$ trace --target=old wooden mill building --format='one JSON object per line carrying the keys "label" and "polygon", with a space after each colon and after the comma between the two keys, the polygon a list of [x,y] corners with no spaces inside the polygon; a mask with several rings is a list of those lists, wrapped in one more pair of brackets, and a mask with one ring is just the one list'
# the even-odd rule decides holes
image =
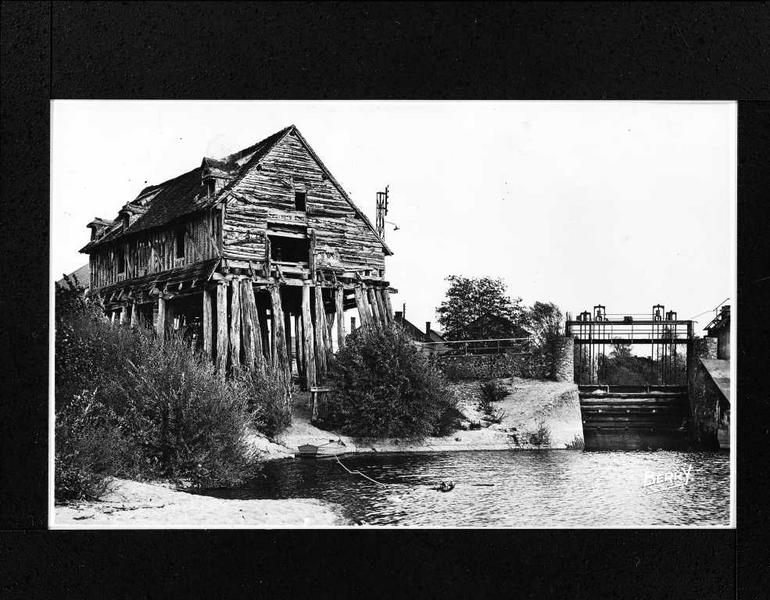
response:
{"label": "old wooden mill building", "polygon": [[385,256],[393,254],[378,233],[318,157],[294,125],[290,126],[247,148],[222,159],[204,158],[197,168],[158,185],[148,186],[120,209],[117,220],[96,219],[90,223],[91,241],[80,251],[89,254],[92,292],[101,298],[108,316],[116,323],[153,326],[161,339],[181,328],[196,332],[193,339],[215,362],[218,372],[272,363],[288,376],[297,375],[306,389],[321,384],[330,351],[345,344],[344,310],[357,308],[362,326],[392,321],[389,281],[385,280]]}

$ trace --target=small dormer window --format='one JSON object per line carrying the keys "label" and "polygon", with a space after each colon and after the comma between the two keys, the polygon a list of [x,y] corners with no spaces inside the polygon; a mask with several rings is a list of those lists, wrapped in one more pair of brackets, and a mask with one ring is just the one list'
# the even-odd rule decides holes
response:
{"label": "small dormer window", "polygon": [[215,192],[215,182],[213,178],[210,178],[203,181],[205,192],[205,194],[209,197],[213,196]]}
{"label": "small dormer window", "polygon": [[306,212],[306,192],[302,191],[295,191],[295,209],[299,211]]}

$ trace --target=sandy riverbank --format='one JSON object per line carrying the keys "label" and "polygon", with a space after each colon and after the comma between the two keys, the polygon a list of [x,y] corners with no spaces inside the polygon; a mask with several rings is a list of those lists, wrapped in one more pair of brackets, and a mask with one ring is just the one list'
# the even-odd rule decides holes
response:
{"label": "sandy riverbank", "polygon": [[228,527],[283,528],[300,527],[323,527],[347,524],[337,506],[331,503],[308,499],[266,500],[230,500],[192,494],[177,490],[170,485],[114,479],[114,489],[100,502],[86,502],[56,506],[54,512],[54,528],[213,528]]}
{"label": "sandy riverbank", "polygon": [[[545,448],[565,448],[577,438],[582,440],[582,424],[577,386],[571,383],[565,383],[517,378],[498,379],[509,391],[509,395],[495,406],[506,414],[501,423],[474,430],[458,430],[448,436],[427,438],[419,443],[407,440],[381,439],[363,442],[335,432],[321,430],[310,423],[310,415],[306,394],[295,394],[292,425],[272,442],[257,434],[252,434],[249,439],[252,446],[263,452],[266,459],[287,458],[292,457],[300,444],[325,442],[338,439],[345,443],[350,453],[438,452],[445,451],[531,449],[527,435],[542,423],[550,430],[551,441]],[[451,385],[459,400],[458,408],[468,422],[480,422],[482,415],[478,408],[478,381]],[[513,434],[518,442],[514,442]]]}

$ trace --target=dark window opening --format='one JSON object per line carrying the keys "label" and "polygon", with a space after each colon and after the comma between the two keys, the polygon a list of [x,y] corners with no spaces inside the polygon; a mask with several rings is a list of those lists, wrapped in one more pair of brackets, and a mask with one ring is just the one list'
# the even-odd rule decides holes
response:
{"label": "dark window opening", "polygon": [[206,195],[210,197],[210,196],[214,195],[215,189],[215,181],[212,179],[208,179],[204,181],[204,186]]}
{"label": "dark window opening", "polygon": [[296,210],[301,211],[306,211],[306,192],[301,192],[297,191],[299,192],[295,192],[295,206]]}
{"label": "dark window opening", "polygon": [[309,254],[309,240],[305,238],[299,238],[275,236],[270,235],[269,238],[271,246],[271,260],[282,262],[308,262]]}
{"label": "dark window opening", "polygon": [[125,252],[121,247],[117,252],[117,273],[124,273],[125,269]]}
{"label": "dark window opening", "polygon": [[176,258],[184,258],[185,254],[185,228],[181,228],[176,231],[176,250],[175,254]]}

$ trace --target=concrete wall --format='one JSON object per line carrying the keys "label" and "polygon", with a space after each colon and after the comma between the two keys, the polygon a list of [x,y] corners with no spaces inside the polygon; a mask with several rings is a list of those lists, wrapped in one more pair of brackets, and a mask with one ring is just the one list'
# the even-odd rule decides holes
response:
{"label": "concrete wall", "polygon": [[717,434],[719,413],[719,399],[722,395],[699,359],[716,359],[718,343],[716,337],[694,338],[688,354],[688,390],[691,416],[690,431],[693,442],[700,447],[711,449],[719,449]]}

